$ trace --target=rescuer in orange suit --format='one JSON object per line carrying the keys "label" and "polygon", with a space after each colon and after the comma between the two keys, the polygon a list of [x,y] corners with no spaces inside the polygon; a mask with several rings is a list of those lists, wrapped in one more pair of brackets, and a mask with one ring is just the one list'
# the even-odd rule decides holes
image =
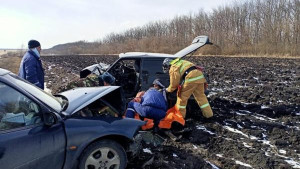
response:
{"label": "rescuer in orange suit", "polygon": [[206,80],[201,70],[200,70],[192,63],[188,61],[184,60],[177,59],[173,60],[167,57],[163,62],[163,70],[166,74],[169,70],[170,82],[170,86],[165,90],[168,92],[172,92],[178,88],[177,95],[177,99],[175,107],[180,111],[185,119],[186,113],[186,108],[187,102],[191,95],[193,95],[198,104],[201,109],[202,113],[204,117],[209,118],[213,116],[213,113],[209,103],[206,96],[204,92]]}

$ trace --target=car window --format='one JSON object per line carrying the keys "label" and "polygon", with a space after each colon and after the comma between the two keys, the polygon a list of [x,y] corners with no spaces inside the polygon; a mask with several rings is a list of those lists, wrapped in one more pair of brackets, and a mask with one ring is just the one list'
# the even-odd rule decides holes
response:
{"label": "car window", "polygon": [[27,97],[13,88],[5,84],[0,82],[0,94],[1,92],[0,99],[0,131],[3,130],[8,130],[21,127],[27,126],[29,125],[41,123],[41,119],[39,115],[40,110],[39,106]]}
{"label": "car window", "polygon": [[139,76],[140,68],[140,59],[137,59],[131,58],[129,59],[121,59],[116,62],[108,71],[111,74],[116,78],[116,85],[122,86],[124,91],[125,97],[133,97],[137,92],[140,88],[140,84],[139,86],[140,80],[140,74]]}
{"label": "car window", "polygon": [[13,78],[11,78],[15,84],[16,84],[24,90],[27,91],[39,100],[46,104],[50,107],[54,109],[55,111],[59,112],[61,111],[64,104],[58,99],[53,96],[50,94],[41,89],[34,85],[33,85],[27,81],[13,74],[8,74]]}
{"label": "car window", "polygon": [[141,74],[142,82],[142,90],[146,90],[151,86],[153,81],[158,78],[159,79],[161,80],[164,85],[165,85],[169,84],[168,79],[169,81],[169,77],[168,74],[164,73],[163,74],[162,65],[164,58],[147,58],[143,60],[142,65],[142,76]]}

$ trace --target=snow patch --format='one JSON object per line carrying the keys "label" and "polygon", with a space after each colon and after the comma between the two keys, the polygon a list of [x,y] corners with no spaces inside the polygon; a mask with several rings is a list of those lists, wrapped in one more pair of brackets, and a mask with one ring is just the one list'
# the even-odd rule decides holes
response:
{"label": "snow patch", "polygon": [[[253,116],[257,118],[258,115],[259,117],[264,119],[264,120],[268,121],[268,120],[273,121],[277,121],[277,119],[274,119],[260,114],[256,114],[256,116]],[[266,119],[267,119],[267,120],[266,120]]]}
{"label": "snow patch", "polygon": [[206,161],[207,163],[211,165],[213,169],[219,169],[217,166],[208,161]]}
{"label": "snow patch", "polygon": [[224,92],[224,90],[219,88],[213,88],[210,90],[215,91]]}
{"label": "snow patch", "polygon": [[198,128],[196,129],[202,130],[212,135],[214,135],[216,134],[206,129],[204,126],[199,125],[195,127]]}
{"label": "snow patch", "polygon": [[261,109],[265,109],[270,108],[268,106],[264,105],[263,106],[262,104]]}
{"label": "snow patch", "polygon": [[173,153],[173,157],[179,157],[174,153]]}
{"label": "snow patch", "polygon": [[[251,165],[247,164],[237,160],[235,160],[235,163],[246,167],[253,168]],[[234,160],[233,158],[232,160]]]}
{"label": "snow patch", "polygon": [[52,90],[46,87],[47,85],[48,84],[44,83],[44,91],[50,94],[51,94]]}
{"label": "snow patch", "polygon": [[263,132],[262,135],[262,137],[265,138],[267,137],[267,134],[266,136]]}
{"label": "snow patch", "polygon": [[245,142],[243,142],[243,145],[248,148],[252,148],[253,147],[249,145]]}
{"label": "snow patch", "polygon": [[232,141],[234,140],[230,138],[225,138],[225,140]]}
{"label": "snow patch", "polygon": [[223,154],[216,154],[217,157],[223,157]]}
{"label": "snow patch", "polygon": [[197,149],[199,148],[195,145],[193,145],[193,149]]}
{"label": "snow patch", "polygon": [[276,147],[274,145],[270,144],[270,141],[266,140],[257,140],[263,143],[264,144],[268,145],[273,148]]}
{"label": "snow patch", "polygon": [[257,140],[258,138],[254,136],[250,135],[250,139],[253,140]]}
{"label": "snow patch", "polygon": [[210,93],[206,96],[209,97],[210,97],[214,95],[218,95],[217,94],[216,92],[208,92]]}
{"label": "snow patch", "polygon": [[284,160],[294,168],[298,168],[299,169],[300,167],[300,163],[293,160]]}
{"label": "snow patch", "polygon": [[253,113],[247,110],[238,110],[243,113],[243,112],[248,114],[252,114]]}
{"label": "snow patch", "polygon": [[152,151],[150,149],[146,148],[142,150],[144,151],[143,152],[147,153],[152,154]]}
{"label": "snow patch", "polygon": [[245,116],[247,114],[244,114],[236,112],[236,114],[241,116]]}
{"label": "snow patch", "polygon": [[244,133],[236,129],[226,126],[224,128],[232,132],[240,134],[248,138],[248,136]]}
{"label": "snow patch", "polygon": [[284,150],[280,149],[279,152],[279,153],[284,154],[286,154],[286,150]]}
{"label": "snow patch", "polygon": [[238,124],[237,123],[237,127],[241,129],[243,129],[243,127]]}
{"label": "snow patch", "polygon": [[255,118],[259,120],[265,121],[267,120],[261,117],[253,116]]}
{"label": "snow patch", "polygon": [[226,126],[224,128],[232,132],[243,135],[244,137],[252,139],[257,139],[257,137],[253,136],[250,135],[250,137],[246,134],[239,130]]}

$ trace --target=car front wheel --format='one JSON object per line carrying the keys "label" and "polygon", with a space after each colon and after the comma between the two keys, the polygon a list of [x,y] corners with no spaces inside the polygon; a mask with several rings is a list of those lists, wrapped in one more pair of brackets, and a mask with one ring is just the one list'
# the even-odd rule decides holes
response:
{"label": "car front wheel", "polygon": [[87,147],[82,154],[80,158],[79,168],[82,169],[123,169],[125,168],[127,164],[127,160],[126,153],[122,146],[118,143],[112,140],[102,140],[94,143]]}

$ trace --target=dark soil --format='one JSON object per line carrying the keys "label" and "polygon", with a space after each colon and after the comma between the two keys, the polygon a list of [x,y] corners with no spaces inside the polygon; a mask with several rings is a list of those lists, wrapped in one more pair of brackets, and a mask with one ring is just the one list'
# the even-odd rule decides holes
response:
{"label": "dark soil", "polygon": [[[128,168],[176,168],[198,169],[203,168],[272,168],[277,169],[282,168],[300,168],[300,59],[261,58],[239,57],[193,57],[187,59],[206,68],[204,73],[208,76],[210,93],[208,97],[214,112],[214,118],[204,119],[199,109],[195,103],[189,103],[189,111],[184,131],[178,130],[173,131],[176,136],[183,136],[177,141],[173,141],[164,135],[167,140],[162,146],[154,147],[146,144],[140,156],[129,163]],[[79,70],[96,62],[112,63],[119,57],[115,56],[43,56],[46,73],[47,86],[51,89],[53,94],[57,91],[57,86],[61,86],[78,77]]]}

